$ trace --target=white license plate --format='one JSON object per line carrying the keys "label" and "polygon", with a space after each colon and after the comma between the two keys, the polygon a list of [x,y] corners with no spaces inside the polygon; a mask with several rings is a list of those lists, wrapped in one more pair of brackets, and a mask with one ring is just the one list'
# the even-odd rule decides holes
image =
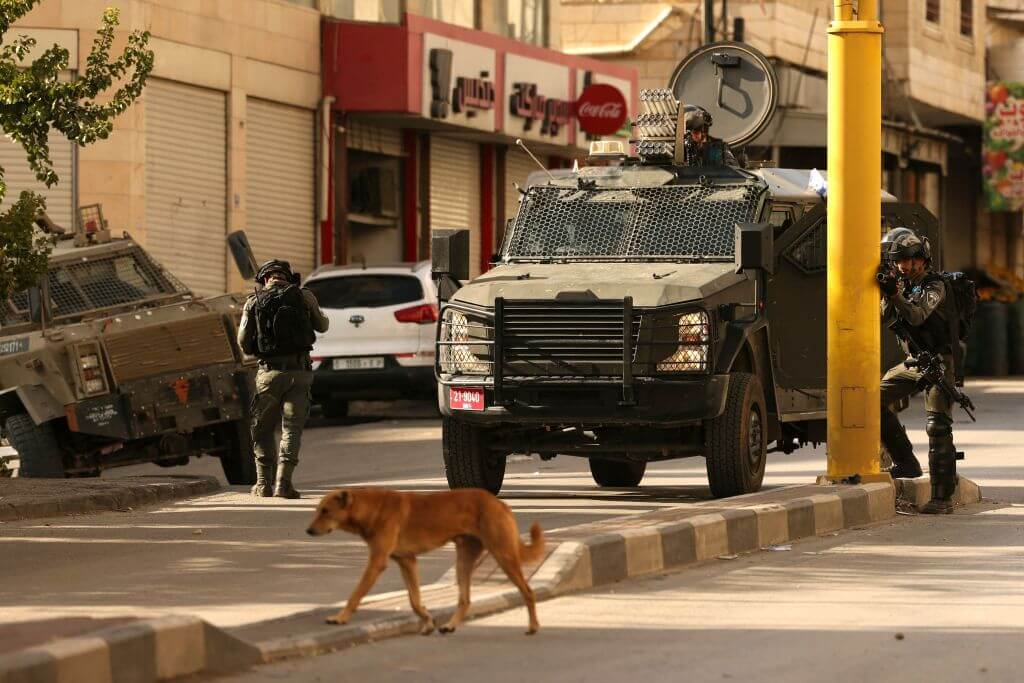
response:
{"label": "white license plate", "polygon": [[383,357],[352,357],[350,358],[336,358],[332,359],[332,366],[333,370],[353,370],[382,369],[385,365]]}
{"label": "white license plate", "polygon": [[484,402],[484,393],[483,389],[471,388],[463,388],[449,387],[450,406],[452,410],[483,411],[485,407]]}

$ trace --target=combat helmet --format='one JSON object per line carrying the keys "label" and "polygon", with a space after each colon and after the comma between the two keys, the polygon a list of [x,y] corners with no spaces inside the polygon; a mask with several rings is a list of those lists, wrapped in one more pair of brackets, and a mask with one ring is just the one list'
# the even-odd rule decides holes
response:
{"label": "combat helmet", "polygon": [[284,275],[285,279],[292,279],[292,273],[289,261],[277,259],[271,259],[262,264],[258,270],[255,277],[256,281],[262,283],[273,273],[280,273]]}
{"label": "combat helmet", "polygon": [[931,261],[930,243],[926,237],[920,237],[911,229],[904,227],[897,227],[888,231],[883,237],[881,244],[882,260],[892,263],[902,259],[918,257],[923,258],[927,262]]}
{"label": "combat helmet", "polygon": [[687,131],[698,130],[706,131],[711,127],[713,120],[711,115],[705,108],[687,103],[684,107],[684,120]]}

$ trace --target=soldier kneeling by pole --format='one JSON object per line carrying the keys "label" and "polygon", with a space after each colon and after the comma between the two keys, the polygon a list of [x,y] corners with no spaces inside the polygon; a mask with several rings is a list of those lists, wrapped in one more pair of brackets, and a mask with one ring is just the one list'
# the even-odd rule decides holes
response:
{"label": "soldier kneeling by pole", "polygon": [[[256,394],[252,406],[252,437],[257,469],[257,482],[252,488],[252,495],[262,497],[300,498],[292,483],[292,476],[298,461],[302,431],[309,412],[313,375],[310,355],[316,332],[327,332],[329,322],[311,291],[299,287],[299,274],[292,274],[289,262],[275,259],[265,262],[256,273],[256,292],[246,300],[238,332],[238,342],[243,351],[259,358],[256,380]],[[279,450],[274,440],[277,424],[283,429]],[[275,481],[275,452],[279,454]]]}
{"label": "soldier kneeling by pole", "polygon": [[882,266],[877,277],[883,296],[881,306],[883,321],[895,332],[908,358],[887,372],[881,381],[881,439],[894,464],[890,472],[893,478],[916,478],[923,474],[905,430],[890,405],[925,390],[926,430],[929,441],[929,471],[931,483],[931,499],[920,511],[929,514],[951,513],[957,481],[956,460],[963,457],[954,446],[952,431],[952,405],[958,403],[973,420],[973,404],[956,386],[957,371],[961,363],[960,342],[973,315],[972,304],[976,300],[972,283],[959,275],[932,271],[929,241],[907,228],[894,228],[882,240]]}

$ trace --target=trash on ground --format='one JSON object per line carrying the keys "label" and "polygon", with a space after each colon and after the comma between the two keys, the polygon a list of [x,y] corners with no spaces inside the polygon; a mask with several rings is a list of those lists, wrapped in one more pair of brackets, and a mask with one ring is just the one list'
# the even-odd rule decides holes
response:
{"label": "trash on ground", "polygon": [[771,545],[767,547],[768,550],[774,552],[783,552],[792,550],[792,545],[788,544],[780,544],[778,545]]}
{"label": "trash on ground", "polygon": [[717,559],[724,560],[734,560],[740,557],[736,554],[725,554],[723,555],[719,555]]}

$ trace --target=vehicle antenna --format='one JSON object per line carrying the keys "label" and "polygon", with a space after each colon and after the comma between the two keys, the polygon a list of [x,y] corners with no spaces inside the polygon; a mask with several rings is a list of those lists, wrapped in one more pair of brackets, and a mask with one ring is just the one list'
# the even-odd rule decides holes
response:
{"label": "vehicle antenna", "polygon": [[555,178],[549,171],[526,146],[522,139],[518,138],[516,140],[516,145],[520,146],[543,171],[547,174],[551,181],[555,182]]}

